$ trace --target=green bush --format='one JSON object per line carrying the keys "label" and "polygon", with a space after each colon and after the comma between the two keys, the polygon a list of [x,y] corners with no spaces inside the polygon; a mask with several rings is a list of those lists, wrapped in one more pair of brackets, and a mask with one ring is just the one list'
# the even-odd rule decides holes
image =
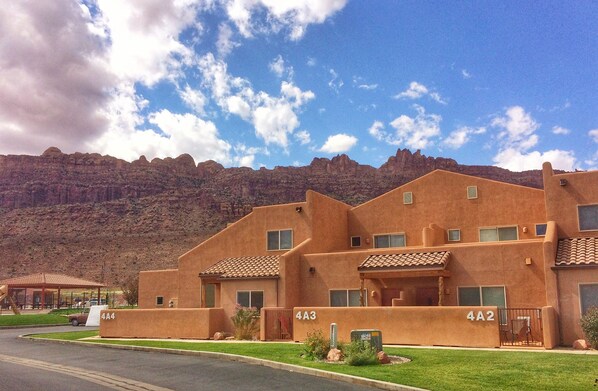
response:
{"label": "green bush", "polygon": [[581,317],[581,326],[587,341],[594,349],[598,349],[598,307],[592,307]]}
{"label": "green bush", "polygon": [[237,306],[235,314],[231,319],[235,328],[234,335],[235,339],[240,340],[251,340],[255,338],[260,330],[260,311],[255,308],[252,308]]}
{"label": "green bush", "polygon": [[343,346],[343,353],[345,357],[345,361],[348,365],[355,366],[374,365],[379,364],[377,356],[377,352],[376,348],[367,341],[354,340],[350,343]]}
{"label": "green bush", "polygon": [[321,330],[316,330],[312,332],[308,332],[307,337],[303,344],[303,353],[302,357],[312,360],[321,360],[326,358],[328,353],[330,349],[330,340],[326,338]]}

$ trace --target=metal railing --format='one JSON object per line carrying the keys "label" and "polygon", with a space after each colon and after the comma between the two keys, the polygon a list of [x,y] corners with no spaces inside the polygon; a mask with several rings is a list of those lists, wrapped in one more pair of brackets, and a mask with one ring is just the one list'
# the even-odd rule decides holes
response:
{"label": "metal railing", "polygon": [[529,346],[540,347],[544,346],[542,320],[542,312],[540,308],[499,308],[499,322],[501,346],[519,346],[524,347]]}

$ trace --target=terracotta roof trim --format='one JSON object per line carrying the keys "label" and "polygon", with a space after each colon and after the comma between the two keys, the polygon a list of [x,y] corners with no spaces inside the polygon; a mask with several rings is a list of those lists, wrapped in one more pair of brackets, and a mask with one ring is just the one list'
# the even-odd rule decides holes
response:
{"label": "terracotta roof trim", "polygon": [[568,238],[559,240],[555,262],[555,267],[598,266],[598,237],[583,237],[581,238]]}
{"label": "terracotta roof trim", "polygon": [[384,254],[369,255],[358,267],[358,271],[376,271],[399,270],[445,270],[450,258],[450,251],[442,251],[438,252],[414,253]]}
{"label": "terracotta roof trim", "polygon": [[229,280],[236,279],[252,279],[279,278],[280,274],[279,255],[272,255],[270,256],[259,256],[231,257],[223,259],[216,263],[199,274],[200,277],[208,278],[210,277]]}

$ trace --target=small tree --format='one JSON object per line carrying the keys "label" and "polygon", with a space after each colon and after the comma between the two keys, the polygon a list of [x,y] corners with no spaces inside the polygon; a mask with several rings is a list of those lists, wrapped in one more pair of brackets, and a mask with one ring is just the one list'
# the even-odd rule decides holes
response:
{"label": "small tree", "polygon": [[121,288],[123,292],[123,297],[129,305],[138,305],[139,278],[139,274],[135,274],[130,276],[121,283]]}
{"label": "small tree", "polygon": [[589,343],[594,349],[598,349],[598,307],[591,307],[582,317],[580,323],[586,339]]}
{"label": "small tree", "polygon": [[303,350],[304,352],[303,357],[310,360],[321,360],[326,358],[328,353],[330,349],[330,340],[324,336],[324,333],[319,329],[312,331],[307,333],[307,337],[303,344]]}

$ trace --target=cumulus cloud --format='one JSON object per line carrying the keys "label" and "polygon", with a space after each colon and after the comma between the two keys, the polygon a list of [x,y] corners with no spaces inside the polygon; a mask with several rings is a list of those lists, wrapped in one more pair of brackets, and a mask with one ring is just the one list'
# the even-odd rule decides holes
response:
{"label": "cumulus cloud", "polygon": [[343,153],[348,151],[359,141],[356,137],[342,133],[330,136],[329,136],[324,144],[320,149],[321,152],[332,153]]}
{"label": "cumulus cloud", "polygon": [[567,151],[555,149],[546,152],[530,151],[530,149],[536,146],[539,141],[539,137],[535,132],[539,129],[540,125],[521,106],[513,106],[506,109],[504,116],[497,116],[491,121],[491,125],[499,130],[497,137],[500,143],[499,152],[494,156],[493,161],[500,167],[506,168],[513,171],[520,171],[534,169],[540,169],[543,161],[550,161],[555,169],[571,170],[576,167],[577,161],[574,155],[573,151]]}
{"label": "cumulus cloud", "polygon": [[588,135],[592,138],[594,142],[598,143],[598,129],[593,129],[588,132]]}
{"label": "cumulus cloud", "polygon": [[[298,40],[302,38],[309,24],[320,24],[340,10],[345,6],[347,0],[318,0],[296,1],[261,0],[222,0],[225,5],[228,16],[235,24],[242,35],[248,38],[259,32],[277,32],[283,29],[287,30],[290,40]],[[259,14],[265,10],[269,16],[265,21],[258,23],[253,19],[254,15]]]}
{"label": "cumulus cloud", "polygon": [[442,116],[435,114],[426,114],[425,110],[422,106],[415,105],[414,107],[417,112],[416,117],[410,117],[406,115],[402,115],[393,120],[390,124],[396,131],[390,138],[395,145],[405,145],[410,148],[415,149],[424,149],[429,147],[434,144],[434,139],[441,135],[440,126]]}
{"label": "cumulus cloud", "polygon": [[302,145],[306,145],[310,143],[311,141],[311,136],[309,132],[305,130],[302,130],[295,133],[294,136],[300,143]]}
{"label": "cumulus cloud", "polygon": [[482,134],[486,132],[486,127],[473,128],[464,126],[457,129],[451,132],[442,142],[443,145],[449,148],[454,149],[458,149],[470,141],[472,135]]}
{"label": "cumulus cloud", "polygon": [[559,126],[553,126],[552,131],[554,134],[561,135],[566,135],[570,133],[571,132],[570,129]]}
{"label": "cumulus cloud", "polygon": [[205,115],[205,106],[207,102],[207,98],[205,96],[200,90],[196,89],[192,89],[190,86],[186,85],[184,89],[178,91],[181,98],[186,105],[200,115]]}
{"label": "cumulus cloud", "polygon": [[218,54],[221,58],[225,57],[232,52],[235,48],[240,46],[240,43],[234,41],[233,36],[233,32],[230,26],[226,23],[222,23],[219,27],[219,31],[218,38],[216,44]]}
{"label": "cumulus cloud", "polygon": [[270,71],[274,73],[277,77],[281,78],[286,73],[289,79],[292,79],[294,72],[293,67],[286,65],[284,60],[281,55],[279,55],[269,63],[269,67]]}
{"label": "cumulus cloud", "polygon": [[395,99],[400,99],[398,100],[406,99],[415,100],[423,97],[428,96],[435,101],[442,104],[448,103],[443,99],[439,93],[434,91],[430,91],[426,86],[415,81],[412,81],[409,86],[406,90],[397,94],[392,97]]}

